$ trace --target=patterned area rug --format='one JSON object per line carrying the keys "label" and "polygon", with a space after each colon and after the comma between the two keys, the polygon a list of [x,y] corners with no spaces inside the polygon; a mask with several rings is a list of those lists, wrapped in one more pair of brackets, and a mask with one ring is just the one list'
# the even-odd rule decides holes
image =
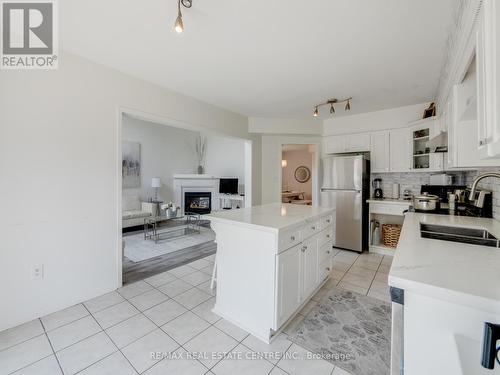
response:
{"label": "patterned area rug", "polygon": [[391,305],[386,302],[346,290],[334,288],[324,298],[289,335],[289,339],[299,345],[321,356],[341,368],[354,375],[385,375],[390,373]]}
{"label": "patterned area rug", "polygon": [[[196,245],[197,245],[215,240],[215,234],[211,229],[203,227],[200,228],[200,233],[194,233],[187,235],[183,235],[184,226],[180,226],[176,229],[172,230],[172,238],[159,240],[156,244],[154,240],[145,240],[142,232],[135,234],[123,236],[124,248],[124,256],[133,262],[137,262],[170,253]],[[178,237],[174,237],[177,233]]]}

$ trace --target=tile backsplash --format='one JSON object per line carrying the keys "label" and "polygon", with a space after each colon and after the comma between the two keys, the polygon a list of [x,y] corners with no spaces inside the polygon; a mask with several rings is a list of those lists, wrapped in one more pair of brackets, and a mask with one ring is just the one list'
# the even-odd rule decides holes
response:
{"label": "tile backsplash", "polygon": [[[382,174],[375,173],[370,175],[370,183],[372,183],[373,179],[378,178],[382,179],[382,189],[385,197],[390,198],[392,194],[392,187],[393,183],[400,183],[400,197],[403,197],[403,190],[410,190],[414,196],[415,195],[420,194],[420,186],[430,184],[430,179],[431,173],[415,172],[411,173],[380,173]],[[448,172],[446,173],[453,176],[453,185],[466,185],[467,175],[468,172]],[[371,187],[371,194],[373,197],[373,187]]]}
{"label": "tile backsplash", "polygon": [[[375,173],[370,175],[370,185],[374,178],[382,178],[382,189],[385,197],[391,198],[392,192],[392,187],[393,183],[400,183],[400,196],[402,197],[404,189],[409,189],[413,195],[419,194],[421,185],[429,184],[431,173],[415,172],[411,173]],[[453,176],[453,185],[465,185],[470,186],[477,175],[486,172],[500,172],[500,167],[496,168],[483,168],[472,171],[460,171],[446,172],[446,174]],[[479,183],[479,188],[492,191],[493,193],[493,215],[496,220],[500,220],[500,179],[490,178],[486,178]],[[371,196],[373,196],[373,187],[371,187]]]}

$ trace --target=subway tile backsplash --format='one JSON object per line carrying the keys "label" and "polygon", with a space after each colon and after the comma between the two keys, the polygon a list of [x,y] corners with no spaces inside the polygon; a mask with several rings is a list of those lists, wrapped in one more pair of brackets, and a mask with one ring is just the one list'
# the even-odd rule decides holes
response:
{"label": "subway tile backsplash", "polygon": [[[400,183],[400,197],[403,197],[403,190],[410,190],[414,196],[415,195],[420,194],[420,187],[423,185],[430,184],[430,179],[431,173],[414,172],[412,173],[385,173],[381,174],[375,173],[371,175],[371,182],[376,178],[382,179],[382,189],[385,197],[390,198],[392,194],[392,187],[393,183]],[[456,172],[450,173],[446,173],[453,176],[453,185],[466,185],[466,173],[462,172]],[[373,197],[373,186],[371,190]]]}
{"label": "subway tile backsplash", "polygon": [[[431,173],[414,172],[412,173],[375,173],[370,175],[370,183],[376,178],[382,179],[382,186],[384,197],[390,198],[392,194],[392,187],[393,183],[400,183],[400,197],[403,197],[403,192],[406,188],[411,191],[413,195],[419,194],[421,185],[429,184]],[[465,185],[470,186],[477,175],[481,173],[493,171],[500,172],[500,167],[496,168],[484,168],[472,171],[447,171],[446,174],[453,176],[453,185]],[[500,220],[500,179],[488,178],[480,182],[479,187],[482,189],[493,191],[493,215],[496,220]],[[373,187],[371,187],[371,196],[373,196]]]}

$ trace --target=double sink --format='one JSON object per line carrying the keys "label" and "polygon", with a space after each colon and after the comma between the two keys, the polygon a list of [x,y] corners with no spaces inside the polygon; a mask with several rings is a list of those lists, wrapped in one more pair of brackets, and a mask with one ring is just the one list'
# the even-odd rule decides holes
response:
{"label": "double sink", "polygon": [[425,238],[456,242],[500,248],[500,240],[498,239],[486,230],[482,229],[437,225],[420,223],[421,238]]}

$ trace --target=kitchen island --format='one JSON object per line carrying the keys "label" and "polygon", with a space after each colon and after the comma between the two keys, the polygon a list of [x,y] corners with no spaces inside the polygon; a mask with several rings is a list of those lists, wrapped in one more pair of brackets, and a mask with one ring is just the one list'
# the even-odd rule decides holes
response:
{"label": "kitchen island", "polygon": [[[421,236],[421,224],[485,230],[500,240],[500,222],[492,219],[430,214],[408,213],[405,217],[404,223],[389,275],[389,284],[395,298],[400,303],[393,303],[393,360],[391,374],[400,374],[400,360],[403,358],[405,375],[430,374],[478,375],[500,373],[500,368],[498,364],[492,372],[481,367],[482,342],[485,322],[500,324],[500,248],[425,238]],[[400,356],[397,350],[403,347],[404,358]]]}
{"label": "kitchen island", "polygon": [[206,216],[216,234],[217,293],[214,312],[267,343],[284,327],[309,300],[328,278],[331,267],[334,226],[334,209],[327,208],[278,203],[214,213]]}

